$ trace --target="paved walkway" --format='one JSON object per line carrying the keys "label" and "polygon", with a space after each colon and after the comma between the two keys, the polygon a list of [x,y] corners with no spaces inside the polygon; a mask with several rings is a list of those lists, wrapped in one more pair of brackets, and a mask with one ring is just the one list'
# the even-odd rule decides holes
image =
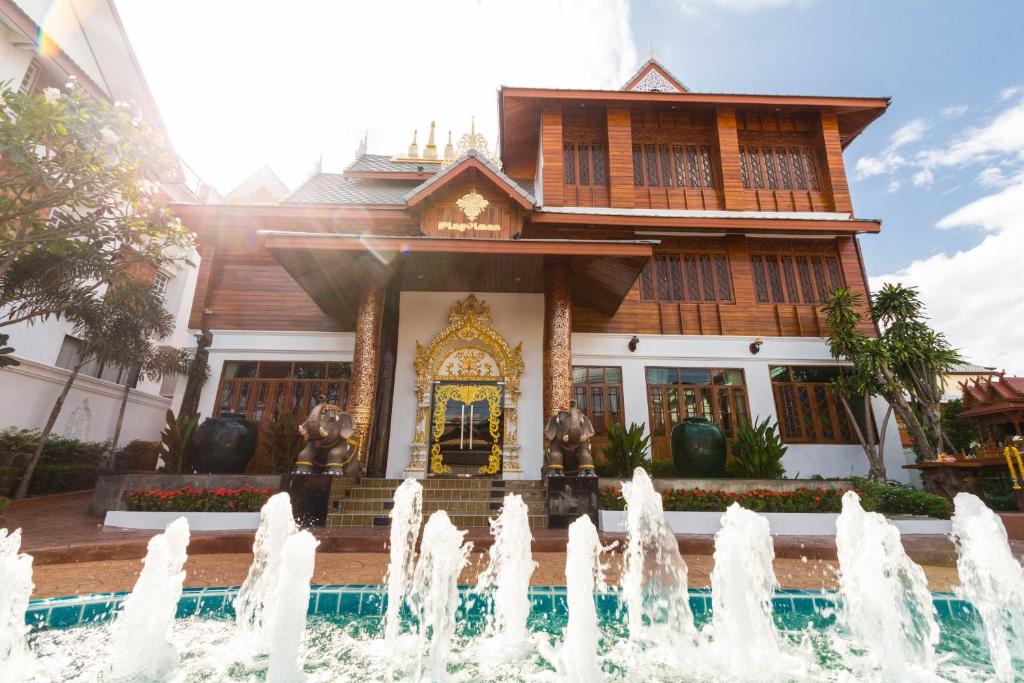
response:
{"label": "paved walkway", "polygon": [[[5,513],[5,527],[23,529],[23,550],[34,556],[36,597],[131,589],[136,578],[152,531],[110,529],[88,514],[91,491],[18,502]],[[314,531],[320,541],[314,583],[381,583],[387,565],[387,529],[319,529]],[[252,532],[195,532],[191,535],[187,586],[232,585],[242,582],[251,559]],[[832,537],[775,537],[776,573],[783,588],[833,588],[835,573],[835,546]],[[904,545],[911,557],[924,566],[933,590],[948,590],[957,583],[954,548],[948,538],[937,536],[903,536]],[[536,585],[564,585],[564,552],[567,539],[565,530],[539,530],[535,532],[534,555],[539,564],[533,580]],[[707,587],[712,563],[713,537],[709,535],[679,535],[680,548],[690,568],[690,586]],[[484,561],[479,551],[488,548],[493,538],[484,529],[472,529],[468,535],[476,551],[462,581],[472,584]],[[616,552],[610,554],[609,582],[617,582],[621,555]],[[626,541],[622,534],[601,534],[606,543]],[[1016,555],[1024,555],[1024,541],[1012,541]],[[1021,518],[1007,519],[1012,537]]]}

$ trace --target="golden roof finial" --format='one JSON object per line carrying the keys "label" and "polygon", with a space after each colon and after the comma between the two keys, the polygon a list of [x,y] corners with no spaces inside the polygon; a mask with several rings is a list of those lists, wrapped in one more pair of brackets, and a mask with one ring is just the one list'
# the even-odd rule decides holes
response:
{"label": "golden roof finial", "polygon": [[430,131],[428,141],[424,148],[423,158],[429,160],[435,160],[438,158],[437,149],[435,142],[435,128],[436,124],[433,120],[430,125]]}
{"label": "golden roof finial", "polygon": [[419,158],[419,150],[417,140],[418,131],[414,129],[414,134],[412,142],[408,149],[408,158],[414,159]]}
{"label": "golden roof finial", "polygon": [[449,129],[448,134],[448,140],[444,152],[444,161],[450,163],[454,158],[454,147],[452,141],[452,133]]}

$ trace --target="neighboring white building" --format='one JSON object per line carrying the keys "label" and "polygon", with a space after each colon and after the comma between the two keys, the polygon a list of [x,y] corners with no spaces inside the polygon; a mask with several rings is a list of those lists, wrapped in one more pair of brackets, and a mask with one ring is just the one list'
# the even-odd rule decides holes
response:
{"label": "neighboring white building", "polygon": [[[158,112],[118,16],[112,0],[89,1],[86,13],[80,0],[55,3],[39,0],[0,3],[0,79],[33,94],[48,86],[62,86],[72,77],[95,96],[134,103],[154,127],[163,128]],[[21,366],[0,371],[0,426],[42,427],[74,363],[75,343],[69,323],[53,319],[4,327]],[[92,441],[104,441],[112,438],[124,383],[129,380],[124,370],[90,365],[85,367],[68,396],[54,432]],[[120,444],[136,439],[157,439],[178,378],[170,378],[164,382],[141,382],[130,392]],[[176,316],[176,331],[165,343],[179,347],[191,345],[186,321],[196,282],[198,255],[191,255],[192,265],[182,262],[159,271],[156,282],[165,289],[167,308]],[[161,185],[172,201],[204,202],[219,197],[182,163],[180,178]],[[45,21],[46,38],[40,46],[40,25]]]}

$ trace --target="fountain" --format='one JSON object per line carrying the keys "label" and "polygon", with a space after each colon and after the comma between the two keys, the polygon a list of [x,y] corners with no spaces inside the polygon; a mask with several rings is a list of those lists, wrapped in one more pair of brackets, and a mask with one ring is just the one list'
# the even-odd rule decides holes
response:
{"label": "fountain", "polygon": [[1013,659],[1024,660],[1024,569],[1011,553],[1005,528],[1001,520],[977,497],[968,493],[958,493],[954,500],[953,537],[958,553],[957,567],[960,575],[961,593],[974,607],[981,617],[990,657],[998,679],[1002,681],[1015,681]]}
{"label": "fountain", "polygon": [[240,643],[246,646],[250,654],[266,653],[271,645],[265,616],[273,612],[283,557],[282,552],[286,542],[298,530],[292,515],[292,509],[289,494],[283,492],[270,497],[261,509],[260,522],[253,545],[253,560],[235,601],[236,620]]}
{"label": "fountain", "polygon": [[20,528],[9,534],[6,529],[0,529],[0,681],[13,681],[27,680],[32,673],[33,659],[26,640],[28,629],[25,623],[25,614],[34,587],[32,580],[32,556],[20,553],[21,537]]}
{"label": "fountain", "polygon": [[903,679],[917,678],[925,680],[933,677],[936,665],[935,649],[939,639],[939,627],[924,571],[907,556],[901,544],[899,530],[879,513],[864,512],[857,493],[850,491],[843,495],[841,514],[837,522],[836,546],[840,567],[841,622],[857,646],[865,650],[867,669],[879,670],[887,677]]}
{"label": "fountain", "polygon": [[678,541],[665,519],[661,499],[646,471],[638,467],[634,472],[632,482],[623,485],[629,541],[625,553],[625,570],[622,577],[622,594],[627,612],[630,640],[660,642],[692,641],[696,634],[688,598],[688,574],[687,567],[679,551]]}
{"label": "fountain", "polygon": [[431,515],[424,527],[420,556],[414,572],[413,588],[410,601],[418,623],[419,651],[421,658],[417,665],[417,679],[439,680],[447,677],[447,665],[451,641],[455,631],[456,615],[460,602],[458,583],[459,575],[467,563],[472,544],[462,542],[466,533],[455,528],[444,510],[438,510]]}
{"label": "fountain", "polygon": [[310,582],[314,569],[316,547],[320,544],[309,531],[300,531],[289,536],[285,541],[281,551],[280,577],[275,586],[267,631],[270,653],[266,680],[270,683],[291,683],[302,679],[302,666],[299,652],[306,625],[306,617],[310,594]]}
{"label": "fountain", "polygon": [[527,621],[530,610],[528,591],[531,577],[538,564],[532,559],[531,546],[533,539],[528,520],[529,511],[526,504],[518,494],[510,493],[505,496],[502,510],[498,518],[491,520],[490,528],[495,540],[489,551],[489,563],[479,577],[476,591],[480,593],[489,592],[493,601],[493,612],[488,634],[499,640],[505,652],[511,654],[521,647],[528,637]]}
{"label": "fountain", "polygon": [[172,630],[185,576],[183,566],[187,558],[186,551],[190,536],[186,518],[179,518],[167,526],[164,532],[150,539],[140,575],[130,595],[124,600],[123,608],[110,628],[113,652],[111,671],[113,678],[160,678],[177,668],[178,654],[172,640]]}
{"label": "fountain", "polygon": [[401,609],[411,591],[415,561],[415,548],[422,521],[422,485],[410,477],[399,486],[394,495],[394,505],[390,514],[391,522],[389,545],[390,549],[390,560],[385,578],[387,589],[387,609],[385,623],[385,640],[392,645],[397,638],[401,628]]}
{"label": "fountain", "polygon": [[568,622],[563,635],[563,641],[559,657],[558,668],[568,681],[584,683],[601,679],[601,669],[598,659],[600,633],[594,595],[607,590],[604,575],[604,567],[600,557],[602,553],[613,548],[602,546],[596,529],[588,516],[582,516],[569,526],[565,574],[567,589]]}

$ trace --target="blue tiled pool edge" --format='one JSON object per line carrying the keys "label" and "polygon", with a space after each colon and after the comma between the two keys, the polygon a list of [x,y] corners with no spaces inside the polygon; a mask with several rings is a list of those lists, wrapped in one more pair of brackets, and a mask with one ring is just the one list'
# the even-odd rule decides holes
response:
{"label": "blue tiled pool edge", "polygon": [[[61,628],[109,621],[120,607],[127,593],[119,592],[32,600],[26,613],[26,623],[34,629]],[[311,587],[308,615],[378,616],[384,613],[387,601],[383,585],[315,585]],[[234,617],[233,600],[239,590],[237,586],[184,589],[178,604],[177,617]],[[815,614],[835,607],[835,593],[806,590],[782,590],[777,592],[773,600],[774,613]],[[565,587],[531,587],[530,592],[533,613],[563,615],[567,612],[566,591]],[[973,611],[971,606],[951,593],[933,593],[933,600],[940,619],[968,618]],[[711,593],[705,589],[690,589],[690,606],[696,617],[711,611]],[[598,609],[606,614],[619,608],[619,594],[613,591],[596,597]],[[463,608],[470,612],[483,610],[483,600],[469,600],[469,588],[463,590]]]}

